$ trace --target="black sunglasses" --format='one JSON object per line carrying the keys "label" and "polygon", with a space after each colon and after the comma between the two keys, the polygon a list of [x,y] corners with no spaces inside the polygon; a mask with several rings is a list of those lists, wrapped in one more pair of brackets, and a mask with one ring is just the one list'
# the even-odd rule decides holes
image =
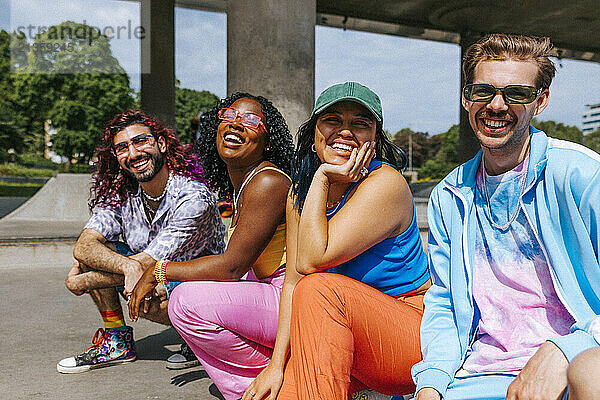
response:
{"label": "black sunglasses", "polygon": [[463,89],[463,95],[468,101],[479,102],[489,102],[496,96],[497,92],[501,92],[505,103],[510,104],[528,104],[534,101],[543,89],[536,89],[535,87],[526,85],[508,85],[502,88],[497,88],[489,84],[466,84]]}

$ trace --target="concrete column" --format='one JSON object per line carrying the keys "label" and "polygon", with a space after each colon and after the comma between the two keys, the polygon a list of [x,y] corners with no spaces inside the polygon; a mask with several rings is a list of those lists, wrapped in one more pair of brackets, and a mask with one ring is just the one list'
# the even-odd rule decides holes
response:
{"label": "concrete column", "polygon": [[[459,102],[460,113],[459,134],[458,147],[459,161],[464,162],[472,158],[480,148],[479,142],[473,132],[470,124],[468,114]],[[460,38],[461,56],[461,68],[464,55],[469,46],[476,42],[481,37],[468,33],[462,33]],[[462,68],[460,73],[461,81],[461,91],[465,84]]]}
{"label": "concrete column", "polygon": [[144,37],[141,41],[141,110],[154,115],[165,124],[170,127],[175,128],[175,65],[174,0],[141,0],[141,20],[144,31]]}
{"label": "concrete column", "polygon": [[271,100],[284,116],[294,136],[299,126],[310,116],[314,100],[314,73],[316,0],[227,0],[227,87],[228,95],[239,90],[263,96]]}

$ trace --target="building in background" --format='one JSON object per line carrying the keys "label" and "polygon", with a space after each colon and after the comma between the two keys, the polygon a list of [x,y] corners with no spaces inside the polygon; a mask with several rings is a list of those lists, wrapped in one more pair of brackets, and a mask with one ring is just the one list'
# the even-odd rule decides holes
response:
{"label": "building in background", "polygon": [[600,128],[600,104],[589,104],[585,106],[586,110],[582,117],[582,124],[583,128],[582,131],[584,135],[586,135]]}

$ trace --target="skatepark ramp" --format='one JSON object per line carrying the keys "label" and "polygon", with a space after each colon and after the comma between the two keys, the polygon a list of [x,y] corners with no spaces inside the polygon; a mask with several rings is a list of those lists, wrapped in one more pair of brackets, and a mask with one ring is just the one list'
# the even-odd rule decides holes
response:
{"label": "skatepark ramp", "polygon": [[91,179],[90,174],[58,174],[47,182],[38,192],[22,205],[4,218],[6,220],[14,219],[23,220],[52,221],[87,221],[90,215],[88,211],[87,204]]}
{"label": "skatepark ramp", "polygon": [[90,174],[59,174],[52,178],[32,197],[18,208],[0,220],[0,242],[74,240],[78,236],[90,215],[87,206],[91,178]]}

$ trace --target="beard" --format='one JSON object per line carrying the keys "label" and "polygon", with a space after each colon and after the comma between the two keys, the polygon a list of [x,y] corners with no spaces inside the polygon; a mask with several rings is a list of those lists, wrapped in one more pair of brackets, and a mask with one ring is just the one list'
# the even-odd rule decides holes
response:
{"label": "beard", "polygon": [[[157,153],[143,155],[133,160],[128,161],[126,164],[127,168],[122,169],[125,173],[125,174],[134,180],[141,183],[150,181],[156,176],[163,166],[164,162],[164,158],[163,154],[159,151],[155,152]],[[141,160],[149,157],[151,166],[146,170],[139,174],[137,174],[128,169],[131,164]]]}

